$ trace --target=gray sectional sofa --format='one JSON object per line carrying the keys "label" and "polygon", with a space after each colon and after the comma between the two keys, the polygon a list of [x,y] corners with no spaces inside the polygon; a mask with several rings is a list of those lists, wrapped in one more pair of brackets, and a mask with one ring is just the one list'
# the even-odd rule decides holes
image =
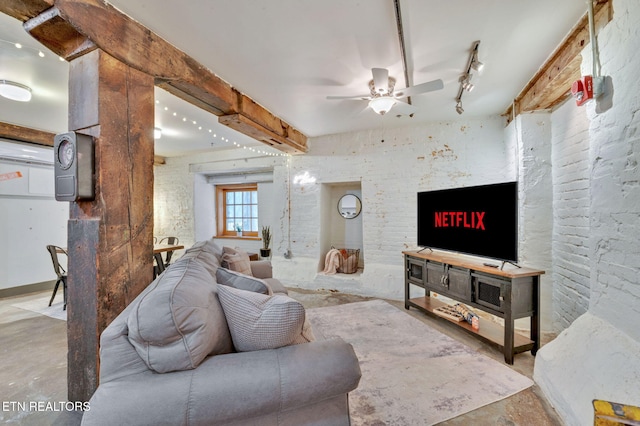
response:
{"label": "gray sectional sofa", "polygon": [[220,267],[223,253],[213,240],[197,243],[146,288],[102,333],[100,355],[100,384],[90,401],[90,410],[84,413],[82,425],[349,425],[348,393],[358,386],[361,374],[358,360],[351,345],[340,339],[314,340],[301,305],[286,295],[286,290],[279,281],[263,276],[271,271],[267,261],[252,264],[252,273],[264,278],[237,273]]}

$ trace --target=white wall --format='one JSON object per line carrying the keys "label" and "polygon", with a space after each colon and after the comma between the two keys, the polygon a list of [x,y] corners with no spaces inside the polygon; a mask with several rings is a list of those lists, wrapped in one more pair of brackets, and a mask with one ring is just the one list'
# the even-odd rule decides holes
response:
{"label": "white wall", "polygon": [[[155,167],[155,235],[177,235],[187,247],[197,239],[210,238],[213,209],[211,202],[211,187],[204,182],[202,175],[267,167],[273,168],[273,183],[269,189],[270,196],[259,195],[261,200],[268,199],[269,211],[259,213],[273,229],[273,262],[276,274],[289,286],[308,288],[334,288],[346,292],[399,299],[403,298],[404,281],[402,251],[416,247],[416,195],[418,191],[484,184],[516,179],[515,146],[505,143],[504,119],[499,116],[486,119],[438,123],[402,128],[385,127],[383,139],[381,129],[313,138],[309,140],[309,153],[300,156],[267,158],[252,157],[240,158],[245,150],[233,150],[180,158],[168,158],[167,164]],[[362,236],[349,232],[349,239],[361,240],[364,271],[356,277],[346,275],[330,278],[319,274],[328,248],[348,235],[337,237],[331,212],[337,213],[334,188],[349,182],[359,193],[362,203],[362,213],[355,223],[350,219],[349,224],[361,229]],[[261,243],[236,240],[221,240],[222,244],[257,250]],[[306,174],[316,180],[312,183],[294,183],[296,176]],[[287,259],[284,255],[288,250],[292,256]]]}
{"label": "white wall", "polygon": [[[416,248],[416,195],[418,191],[500,182],[515,179],[511,165],[513,152],[507,149],[504,140],[504,120],[498,116],[490,119],[440,123],[400,128],[386,128],[383,142],[380,129],[313,138],[309,142],[309,153],[292,157],[289,165],[277,166],[274,175],[274,185],[279,186],[281,194],[277,202],[284,207],[291,203],[290,239],[276,240],[277,253],[291,249],[292,259],[274,258],[274,264],[279,275],[285,279],[287,285],[309,288],[334,288],[342,291],[374,296],[403,299],[404,283],[402,250]],[[323,196],[323,185],[338,182],[361,182],[364,271],[357,279],[347,276],[330,278],[317,274],[319,261],[323,259],[327,229],[322,229],[322,203],[331,202],[329,197]],[[289,174],[292,179],[305,173],[316,179],[314,183],[291,185],[289,201],[287,197]],[[281,235],[288,235],[288,224],[283,222]],[[282,216],[287,216],[284,208]]]}
{"label": "white wall", "polygon": [[554,205],[553,232],[553,276],[554,290],[553,294],[554,328],[559,331],[564,329],[588,310],[590,295],[590,278],[591,260],[589,255],[590,221],[589,217],[590,191],[590,172],[589,153],[590,139],[588,129],[587,108],[577,108],[574,101],[569,101],[556,110],[551,116],[553,140],[552,144],[553,156],[553,201]]}
{"label": "white wall", "polygon": [[[0,246],[0,289],[12,288],[56,279],[50,256],[45,246],[50,244],[67,247],[67,222],[69,214],[69,205],[65,202],[57,202],[54,198],[54,175],[52,166],[31,164],[25,162],[0,160],[0,241],[4,241]],[[66,267],[66,259],[63,255],[60,262]]]}
{"label": "white wall", "polygon": [[[542,330],[549,331],[553,330],[553,295],[552,252],[551,247],[553,216],[552,195],[551,126],[549,112],[535,112],[521,115],[515,118],[505,130],[508,148],[515,150],[516,163],[513,165],[518,182],[518,194],[519,230],[518,255],[520,263],[547,271],[540,278],[540,317]],[[529,329],[530,322],[525,318],[516,321],[516,328]]]}
{"label": "white wall", "polygon": [[[280,206],[269,201],[274,198],[275,189],[272,181],[266,178],[275,165],[286,163],[286,157],[262,157],[257,154],[247,154],[247,150],[231,149],[182,157],[166,158],[166,164],[154,166],[154,235],[159,237],[166,236],[177,236],[181,244],[187,248],[196,242],[211,238],[216,235],[215,186],[209,182],[209,176],[227,176],[231,173],[236,173],[261,171],[262,178],[258,184],[259,210],[260,226],[270,226],[274,235],[280,230],[279,224],[282,220]],[[230,238],[219,239],[219,244],[238,248],[257,253],[262,246],[262,242]],[[252,182],[251,177],[236,178]]]}
{"label": "white wall", "polygon": [[[558,169],[554,176],[554,228],[560,235],[554,239],[554,299],[556,303],[558,324],[572,323],[558,337],[538,351],[533,377],[567,425],[593,424],[592,400],[599,399],[640,407],[640,329],[637,324],[640,318],[640,203],[640,87],[637,83],[637,71],[640,67],[640,3],[636,0],[613,0],[614,18],[598,35],[602,74],[611,77],[604,99],[578,108],[569,104],[556,111],[552,119],[557,134],[554,140],[554,160]],[[585,46],[582,74],[591,74],[590,46]]]}

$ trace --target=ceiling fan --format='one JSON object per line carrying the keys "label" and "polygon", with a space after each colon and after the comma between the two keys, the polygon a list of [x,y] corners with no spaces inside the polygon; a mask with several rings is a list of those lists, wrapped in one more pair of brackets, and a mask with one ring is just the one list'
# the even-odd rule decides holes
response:
{"label": "ceiling fan", "polygon": [[369,83],[370,94],[351,96],[326,96],[330,100],[352,99],[359,100],[369,100],[369,106],[378,114],[383,115],[390,111],[393,107],[398,114],[407,115],[411,115],[416,111],[415,107],[405,102],[398,100],[400,99],[419,94],[442,89],[444,87],[443,80],[439,79],[409,87],[395,91],[395,85],[396,81],[393,77],[389,77],[389,73],[387,69],[381,68],[372,68],[372,74],[373,78]]}

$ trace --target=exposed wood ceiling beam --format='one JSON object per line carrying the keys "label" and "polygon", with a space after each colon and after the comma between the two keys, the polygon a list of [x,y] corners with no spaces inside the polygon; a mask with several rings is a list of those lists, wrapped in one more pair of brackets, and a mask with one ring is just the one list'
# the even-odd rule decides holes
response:
{"label": "exposed wood ceiling beam", "polygon": [[29,128],[13,124],[2,122],[0,122],[0,137],[8,139],[36,144],[38,145],[53,146],[55,134],[48,132]]}
{"label": "exposed wood ceiling beam", "polygon": [[[523,112],[550,109],[563,102],[569,97],[572,83],[581,77],[581,66],[582,58],[581,53],[589,42],[589,27],[587,14],[585,14],[559,46],[542,66],[502,115],[507,117],[507,124],[516,116]],[[596,33],[613,18],[613,6],[611,0],[597,0],[594,6]]]}
{"label": "exposed wood ceiling beam", "polygon": [[63,58],[70,60],[91,50],[98,48],[131,67],[154,77],[157,85],[184,100],[220,117],[220,122],[282,151],[294,154],[307,152],[307,137],[287,123],[280,119],[221,79],[208,69],[137,22],[120,12],[109,4],[99,0],[9,0],[0,3],[0,11],[23,21],[25,29],[36,39]]}
{"label": "exposed wood ceiling beam", "polygon": [[[29,143],[34,145],[53,146],[54,144],[54,138],[55,134],[50,132],[38,130],[9,123],[0,122],[0,137],[21,142]],[[165,157],[154,155],[154,165],[161,165],[166,163]]]}

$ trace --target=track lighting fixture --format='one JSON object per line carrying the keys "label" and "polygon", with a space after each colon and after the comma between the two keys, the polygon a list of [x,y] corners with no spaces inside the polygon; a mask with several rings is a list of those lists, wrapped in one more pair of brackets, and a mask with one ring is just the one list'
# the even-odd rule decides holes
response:
{"label": "track lighting fixture", "polygon": [[478,60],[478,48],[481,41],[475,41],[472,46],[469,58],[464,73],[459,78],[460,87],[456,99],[456,113],[461,114],[464,112],[461,100],[464,91],[471,92],[474,88],[474,84],[471,83],[472,75],[471,70],[478,71],[478,72],[483,68],[484,64]]}
{"label": "track lighting fixture", "polygon": [[470,74],[464,74],[466,75],[462,75],[459,79],[460,84],[461,83],[462,88],[470,92],[473,90],[474,86],[471,82],[472,75]]}
{"label": "track lighting fixture", "polygon": [[474,50],[474,51],[471,63],[471,68],[479,72],[483,70],[484,64],[478,60],[477,54],[477,50]]}

